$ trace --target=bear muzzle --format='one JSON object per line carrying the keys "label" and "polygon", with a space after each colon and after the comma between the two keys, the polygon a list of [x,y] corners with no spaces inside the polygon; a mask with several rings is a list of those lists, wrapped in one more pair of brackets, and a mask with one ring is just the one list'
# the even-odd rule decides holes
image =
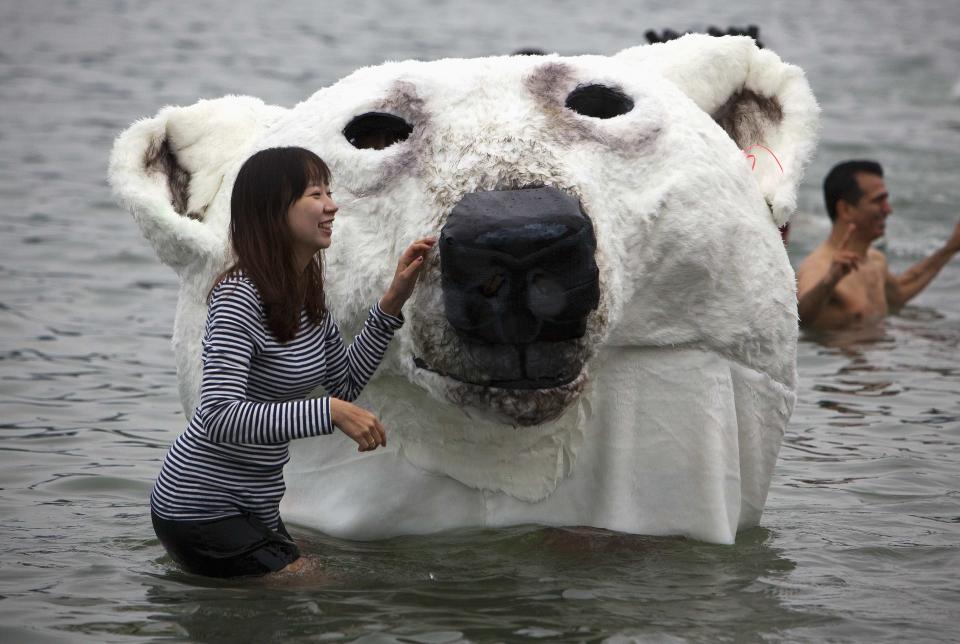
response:
{"label": "bear muzzle", "polygon": [[596,240],[592,224],[576,199],[554,187],[475,192],[465,195],[453,208],[440,234],[441,283],[445,316],[462,343],[470,373],[444,373],[462,382],[504,389],[548,389],[572,383],[581,374],[585,352],[583,342],[589,314],[598,307],[600,293],[598,268],[595,260]]}

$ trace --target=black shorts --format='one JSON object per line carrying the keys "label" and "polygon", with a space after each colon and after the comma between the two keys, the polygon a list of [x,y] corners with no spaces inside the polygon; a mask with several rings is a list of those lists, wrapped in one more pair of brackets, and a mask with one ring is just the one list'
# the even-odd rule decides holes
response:
{"label": "black shorts", "polygon": [[231,577],[247,575],[262,575],[280,570],[300,557],[300,551],[281,522],[277,530],[272,530],[255,517],[246,514],[211,520],[195,521],[179,521],[163,519],[151,511],[153,527],[161,543],[173,560],[189,572],[212,577]]}

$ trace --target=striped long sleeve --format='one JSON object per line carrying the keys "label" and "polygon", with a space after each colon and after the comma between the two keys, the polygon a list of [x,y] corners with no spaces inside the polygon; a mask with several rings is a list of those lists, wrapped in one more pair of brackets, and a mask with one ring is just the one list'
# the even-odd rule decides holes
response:
{"label": "striped long sleeve", "polygon": [[[283,360],[261,360],[269,369],[260,369],[259,380],[251,383],[250,373],[254,357],[273,354],[267,350],[269,333],[265,327],[265,316],[257,293],[249,281],[217,289],[211,302],[203,351],[203,378],[198,412],[209,440],[219,443],[278,444],[294,439],[333,433],[329,398],[298,399],[281,402],[256,402],[286,398],[292,392],[303,396],[304,381],[309,382],[309,390],[320,384],[333,396],[350,401],[354,400],[372,376],[382,359],[394,331],[403,322],[384,313],[375,304],[362,331],[347,349],[338,327],[329,314],[319,329],[310,329],[304,313],[297,338],[283,347]],[[310,377],[318,371],[316,361],[323,361],[319,383]]]}

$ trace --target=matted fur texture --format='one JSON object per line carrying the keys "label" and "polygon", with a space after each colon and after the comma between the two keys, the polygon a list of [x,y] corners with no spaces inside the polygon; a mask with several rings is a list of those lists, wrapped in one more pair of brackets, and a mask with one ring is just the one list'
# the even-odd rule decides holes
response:
{"label": "matted fur texture", "polygon": [[[407,321],[360,402],[380,415],[389,432],[389,448],[358,456],[343,436],[300,441],[287,468],[288,491],[283,510],[289,519],[344,537],[371,538],[452,528],[533,522],[593,526],[644,534],[680,534],[725,544],[760,519],[779,445],[794,403],[797,324],[794,277],[777,230],[794,210],[797,186],[816,143],[819,110],[802,72],[744,37],[689,35],[672,42],[627,49],[614,56],[527,56],[392,62],[359,70],[289,110],[237,95],[161,110],[155,118],[140,120],[118,138],[111,158],[110,182],[164,262],[176,270],[182,283],[173,337],[180,391],[187,414],[196,406],[200,377],[200,343],[210,280],[229,262],[228,224],[231,187],[242,161],[261,148],[292,144],[312,149],[330,165],[339,205],[333,245],[326,253],[328,305],[346,332],[354,331],[390,281],[398,254],[414,238],[439,232],[454,205],[468,192],[550,185],[579,199],[596,232],[601,298],[570,358],[585,363],[577,380],[557,390],[502,390],[467,384],[443,374],[470,370],[469,353],[444,317],[438,256],[430,257],[423,280],[405,310]],[[390,112],[413,126],[409,138],[382,150],[354,148],[342,134],[350,119],[367,112]],[[604,120],[565,108],[565,97],[580,85],[610,86],[633,101],[630,112]],[[742,150],[761,145],[775,154],[778,163],[749,163]]]}

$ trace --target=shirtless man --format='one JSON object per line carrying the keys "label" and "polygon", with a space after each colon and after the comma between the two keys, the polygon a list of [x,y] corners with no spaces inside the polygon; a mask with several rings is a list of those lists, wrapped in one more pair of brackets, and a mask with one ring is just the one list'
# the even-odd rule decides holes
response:
{"label": "shirtless man", "polygon": [[898,310],[925,287],[960,249],[960,221],[956,226],[944,247],[914,265],[900,276],[890,274],[884,254],[869,245],[884,234],[886,219],[892,212],[881,166],[874,161],[847,161],[834,167],[823,182],[827,209],[833,223],[831,235],[803,261],[797,270],[798,290],[798,309],[801,326],[815,329],[836,328],[881,319],[890,312]]}

